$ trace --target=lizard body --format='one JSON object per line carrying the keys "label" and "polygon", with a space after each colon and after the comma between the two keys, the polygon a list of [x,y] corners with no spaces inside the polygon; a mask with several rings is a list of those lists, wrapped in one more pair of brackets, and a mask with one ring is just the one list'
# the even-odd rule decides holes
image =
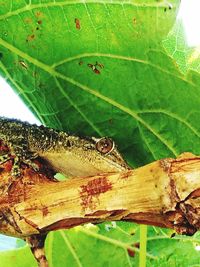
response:
{"label": "lizard body", "polygon": [[0,156],[0,164],[14,157],[13,174],[16,175],[20,175],[19,168],[20,163],[23,162],[34,167],[31,160],[38,157],[44,159],[51,167],[56,172],[60,172],[67,176],[86,176],[95,175],[104,172],[115,172],[127,169],[127,165],[116,148],[113,141],[109,138],[106,137],[98,139],[93,137],[89,138],[83,138],[76,136],[70,135],[65,132],[42,126],[32,125],[28,123],[13,119],[4,118],[0,117],[0,140],[9,147],[10,154],[4,154]]}

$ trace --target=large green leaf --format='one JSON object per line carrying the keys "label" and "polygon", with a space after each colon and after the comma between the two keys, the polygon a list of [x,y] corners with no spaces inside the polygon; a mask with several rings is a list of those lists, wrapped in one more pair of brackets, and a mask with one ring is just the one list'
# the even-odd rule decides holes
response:
{"label": "large green leaf", "polygon": [[[194,142],[182,140],[177,144],[177,137],[184,131],[189,131],[195,142],[198,138],[198,129],[193,129],[193,125],[185,119],[185,114],[183,97],[188,94],[188,90],[196,92],[195,86],[182,75],[167,55],[162,45],[162,40],[166,37],[174,22],[177,9],[175,0],[169,5],[162,1],[84,1],[33,1],[26,3],[22,1],[1,1],[0,30],[1,73],[8,80],[29,106],[46,125],[66,130],[83,135],[108,135],[114,137],[122,150],[133,165],[140,165],[157,158],[174,155],[184,150],[192,150],[196,152],[197,147]],[[91,68],[96,62],[100,65],[95,67],[100,71],[99,75]],[[169,131],[176,125],[178,126],[175,134]],[[192,103],[187,108],[191,110]],[[195,105],[199,105],[198,98]],[[177,85],[182,90],[177,90]]]}
{"label": "large green leaf", "polygon": [[[84,227],[77,227],[68,231],[63,231],[51,232],[48,236],[46,244],[46,251],[50,267],[79,266],[88,267],[92,266],[99,267],[106,266],[110,267],[114,266],[118,267],[122,267],[138,266],[139,226],[129,223],[110,223],[97,226],[88,225]],[[172,230],[164,230],[157,228],[149,227],[147,242],[148,249],[147,260],[147,266],[171,266],[178,267],[199,266],[199,252],[194,248],[200,245],[199,232],[192,237],[176,236],[172,238]],[[36,267],[37,265],[27,246],[14,250],[0,252],[1,267],[7,267],[11,266],[20,267]]]}
{"label": "large green leaf", "polygon": [[[172,30],[176,17],[179,1],[175,0],[169,2],[160,0],[133,1],[89,0],[84,1],[72,0],[59,1],[41,0],[0,0],[0,73],[9,83],[41,121],[47,125],[82,135],[112,136],[131,165],[138,166],[163,157],[175,156],[184,151],[200,152],[200,121],[199,117],[200,95],[199,85],[200,79],[198,71],[199,61],[197,56],[193,61],[189,60],[194,51],[187,47],[181,27],[178,23]],[[131,252],[129,246],[135,246],[139,241],[139,234],[137,224],[118,223],[110,228],[104,224],[92,228],[80,227],[64,232],[50,233],[46,246],[50,266],[85,266],[134,266],[138,264],[138,254]],[[147,261],[149,266],[164,266],[170,264],[176,266],[187,266],[198,263],[198,259],[185,259],[179,256],[187,250],[196,258],[197,253],[194,247],[194,242],[199,242],[198,236],[181,243],[180,238],[170,239],[171,231],[153,228],[149,228]],[[37,266],[27,247],[0,253],[1,267],[13,266],[13,256],[15,260],[15,266]],[[158,260],[152,259],[151,255],[157,256]]]}

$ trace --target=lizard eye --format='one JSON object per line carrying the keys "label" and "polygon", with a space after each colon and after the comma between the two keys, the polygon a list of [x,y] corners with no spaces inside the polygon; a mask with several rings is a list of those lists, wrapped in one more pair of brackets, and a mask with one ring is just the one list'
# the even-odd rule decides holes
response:
{"label": "lizard eye", "polygon": [[107,154],[111,152],[114,148],[115,147],[114,140],[113,142],[110,138],[104,137],[100,139],[96,142],[96,149],[103,154]]}

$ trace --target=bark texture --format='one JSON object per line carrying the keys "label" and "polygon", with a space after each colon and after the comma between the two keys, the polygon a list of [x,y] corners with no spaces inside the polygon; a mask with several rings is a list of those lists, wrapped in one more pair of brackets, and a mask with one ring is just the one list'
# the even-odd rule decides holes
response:
{"label": "bark texture", "polygon": [[21,171],[21,175],[18,179],[11,177],[10,171],[12,166],[12,160],[0,165],[0,232],[7,235],[24,238],[40,234],[44,235],[49,231],[64,228],[70,228],[82,224],[90,222],[95,223],[112,220],[119,220],[130,221],[175,229],[178,233],[190,235],[194,234],[200,227],[200,157],[194,155],[189,153],[184,153],[176,159],[169,158],[156,161],[140,168],[119,173],[102,174],[97,176],[91,177],[75,178],[62,182],[55,181],[44,165],[38,162],[40,169],[39,174],[26,166],[22,166]]}

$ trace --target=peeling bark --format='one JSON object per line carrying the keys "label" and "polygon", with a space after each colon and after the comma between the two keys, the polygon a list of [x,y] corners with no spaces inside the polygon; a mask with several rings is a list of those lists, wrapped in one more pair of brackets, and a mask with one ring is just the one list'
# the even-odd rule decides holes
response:
{"label": "peeling bark", "polygon": [[35,235],[45,234],[49,231],[65,228],[70,228],[82,224],[90,222],[95,223],[99,223],[104,221],[117,220],[131,221],[175,229],[177,233],[190,235],[194,234],[200,227],[200,157],[187,153],[185,153],[176,159],[168,159],[160,160],[134,170],[130,170],[120,173],[104,174],[92,177],[74,178],[70,180],[62,182],[57,182],[49,176],[45,175],[43,166],[38,174],[30,168],[22,165],[21,172],[21,176],[15,180],[10,175],[10,170],[13,162],[7,162],[1,165],[0,174],[1,185],[0,186],[0,233],[17,237],[25,238]]}

